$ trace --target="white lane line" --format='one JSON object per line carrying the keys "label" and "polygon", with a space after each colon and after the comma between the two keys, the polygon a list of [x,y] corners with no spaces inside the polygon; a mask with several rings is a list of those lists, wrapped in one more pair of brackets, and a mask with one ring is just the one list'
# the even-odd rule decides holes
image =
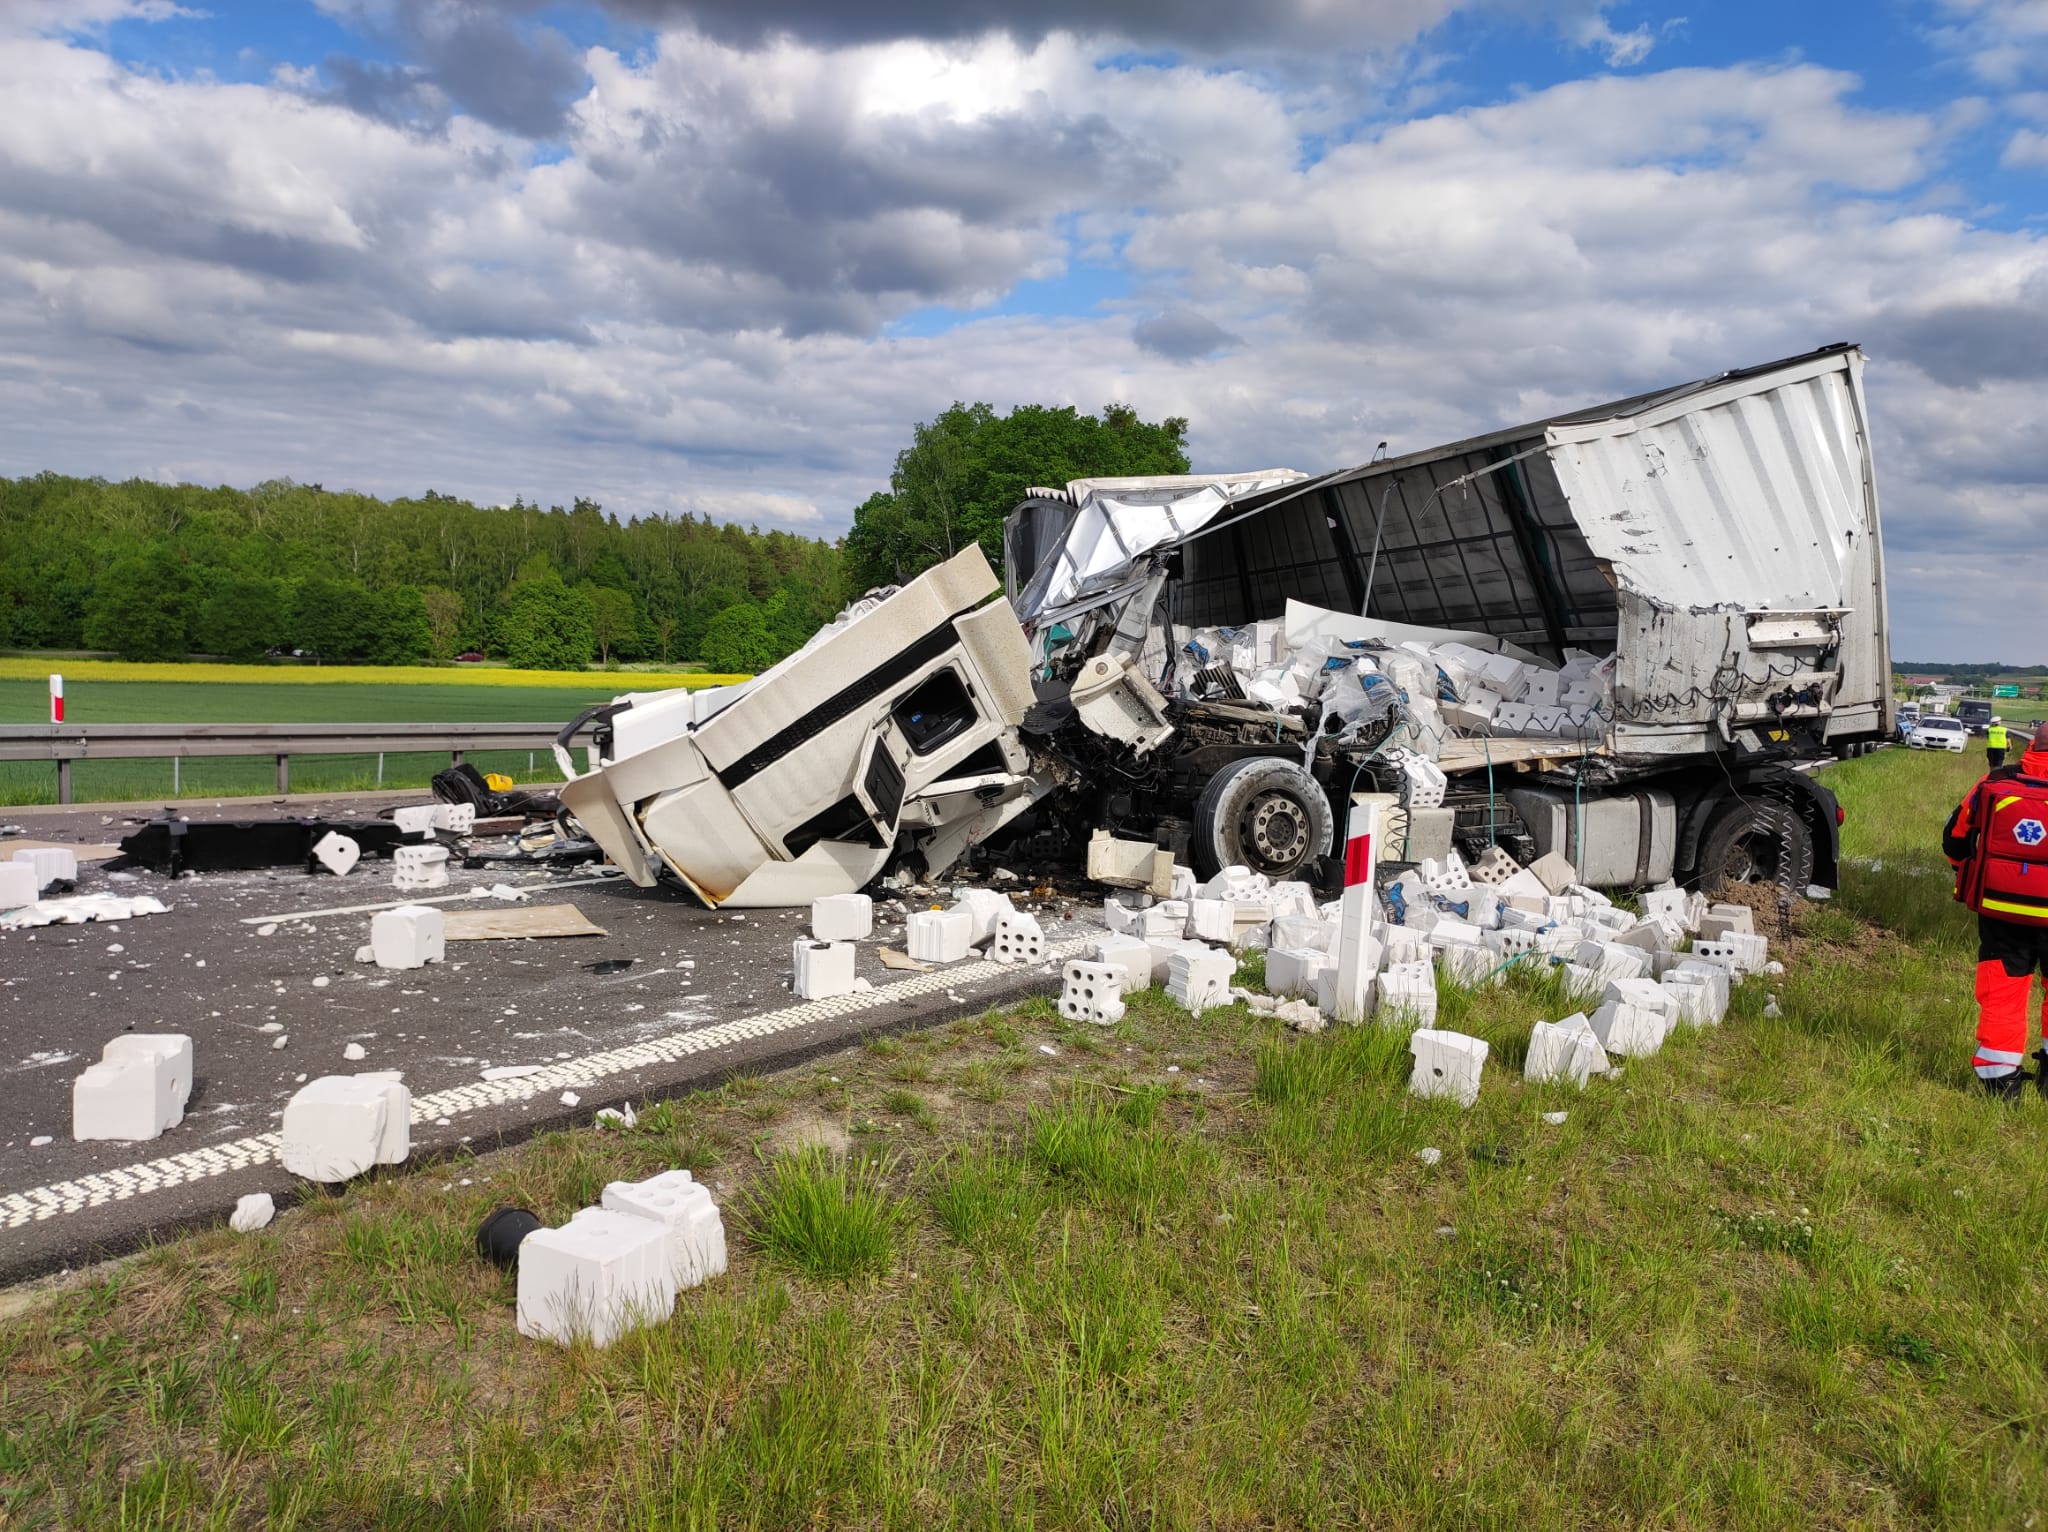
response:
{"label": "white lane line", "polygon": [[[240,918],[239,923],[255,925],[373,912],[415,904],[435,904],[473,898],[492,897],[487,887],[447,895],[397,900],[353,906],[291,912]],[[603,876],[566,880],[535,886],[533,892],[547,892],[616,881],[623,874],[608,874]]]}
{"label": "white lane line", "polygon": [[[763,1015],[701,1027],[551,1065],[534,1074],[508,1079],[473,1082],[413,1099],[412,1116],[415,1126],[551,1094],[572,1086],[588,1087],[612,1075],[662,1064],[821,1022],[847,1019],[894,1002],[980,987],[1018,974],[1019,967],[981,959],[830,1000],[805,1002]],[[36,1222],[277,1161],[281,1138],[275,1131],[0,1196],[0,1231],[18,1229]],[[1049,945],[1042,966],[1080,955],[1095,938],[1084,937]]]}

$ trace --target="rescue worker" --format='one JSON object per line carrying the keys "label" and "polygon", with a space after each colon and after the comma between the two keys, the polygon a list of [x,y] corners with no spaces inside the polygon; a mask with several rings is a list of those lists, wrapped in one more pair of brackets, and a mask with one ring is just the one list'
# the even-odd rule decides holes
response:
{"label": "rescue worker", "polygon": [[[1997,1099],[2016,1099],[2029,1077],[2021,1070],[2029,1034],[2028,1006],[2032,977],[2038,968],[2044,975],[2043,1030],[2048,1034],[2048,721],[2041,722],[2018,763],[1989,771],[1961,802],[1944,827],[1943,850],[1956,869],[1955,898],[1978,914],[1979,956],[1975,986],[1980,1015],[1973,1067],[1982,1087]],[[2034,1054],[2044,1067],[2036,1083],[2048,1095],[2048,1035]]]}
{"label": "rescue worker", "polygon": [[1987,729],[1987,761],[1989,769],[1996,770],[2004,764],[2009,742],[2007,729],[2001,719],[1994,717]]}

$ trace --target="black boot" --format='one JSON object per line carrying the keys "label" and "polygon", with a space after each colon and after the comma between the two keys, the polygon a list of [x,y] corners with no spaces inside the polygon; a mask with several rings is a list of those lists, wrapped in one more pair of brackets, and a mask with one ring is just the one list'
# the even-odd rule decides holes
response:
{"label": "black boot", "polygon": [[2032,1077],[2019,1069],[2005,1075],[1994,1077],[1979,1077],[1979,1083],[1985,1093],[1997,1100],[2010,1102],[2019,1100],[2026,1084]]}
{"label": "black boot", "polygon": [[2040,1062],[2041,1068],[2034,1078],[2037,1087],[2044,1099],[2048,1099],[2048,1043],[2036,1050],[2032,1056]]}

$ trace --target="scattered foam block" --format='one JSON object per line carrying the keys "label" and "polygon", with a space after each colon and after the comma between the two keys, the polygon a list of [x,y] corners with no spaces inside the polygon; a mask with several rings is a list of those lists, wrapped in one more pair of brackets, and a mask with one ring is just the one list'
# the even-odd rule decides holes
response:
{"label": "scattered foam block", "polygon": [[855,948],[850,942],[813,941],[799,938],[793,942],[793,992],[799,999],[810,1000],[830,999],[851,993],[856,989]]}
{"label": "scattered foam block", "polygon": [[687,1169],[676,1169],[636,1182],[613,1182],[604,1187],[600,1205],[606,1210],[641,1218],[659,1224],[667,1231],[669,1262],[677,1290],[687,1290],[726,1272],[728,1264],[726,1239],[721,1217],[709,1189],[695,1180]]}
{"label": "scattered foam block", "polygon": [[1702,915],[1699,925],[1699,934],[1709,940],[1718,940],[1732,931],[1748,935],[1755,934],[1753,910],[1744,905],[1723,902],[1713,904]]}
{"label": "scattered foam block", "polygon": [[1152,984],[1163,986],[1169,981],[1171,958],[1182,953],[1206,953],[1212,950],[1207,945],[1176,934],[1150,938],[1147,944],[1153,960]]}
{"label": "scattered foam block", "polygon": [[410,1151],[411,1093],[406,1086],[385,1074],[320,1077],[300,1089],[285,1107],[281,1128],[280,1161],[288,1172],[316,1182],[337,1183],[352,1179],[377,1165],[403,1163]]}
{"label": "scattered foam block", "polygon": [[1583,1089],[1592,1075],[1605,1073],[1609,1066],[1605,1051],[1588,1018],[1582,1013],[1576,1013],[1557,1023],[1539,1021],[1534,1025],[1525,1061],[1525,1079],[1534,1082],[1570,1082]]}
{"label": "scattered foam block", "polygon": [[822,942],[846,942],[867,939],[873,932],[873,904],[870,895],[855,893],[823,896],[813,901],[811,912],[811,928],[813,939]]}
{"label": "scattered foam block", "polygon": [[1453,894],[1471,887],[1471,880],[1462,859],[1455,850],[1449,850],[1440,860],[1433,858],[1422,861],[1419,871],[1425,887],[1433,894]]}
{"label": "scattered foam block", "polygon": [[73,1140],[147,1142],[181,1121],[193,1082],[193,1051],[190,1037],[183,1034],[122,1034],[104,1045],[101,1061],[90,1066],[75,1079],[73,1089]]}
{"label": "scattered foam block", "polygon": [[1412,1033],[1409,1045],[1414,1061],[1410,1083],[1411,1092],[1423,1098],[1450,1098],[1468,1109],[1476,1103],[1480,1090],[1482,1069],[1490,1046],[1483,1040],[1455,1032],[1421,1028]]}
{"label": "scattered foam block", "polygon": [[0,864],[0,909],[21,908],[38,902],[41,886],[34,865],[16,860]]}
{"label": "scattered foam block", "polygon": [[966,911],[970,917],[969,946],[978,945],[993,938],[1000,918],[1015,911],[1009,896],[990,889],[955,886],[953,909]]}
{"label": "scattered foam block", "polygon": [[1539,858],[1526,869],[1537,880],[1542,883],[1546,892],[1553,895],[1564,893],[1569,886],[1579,881],[1577,870],[1570,861],[1557,853],[1551,852]]}
{"label": "scattered foam block", "polygon": [[1318,974],[1329,964],[1329,955],[1326,951],[1273,948],[1268,950],[1265,963],[1266,989],[1273,995],[1291,997],[1313,997]]}
{"label": "scattered foam block", "polygon": [[437,809],[441,805],[429,804],[400,807],[393,812],[393,820],[401,834],[429,836],[435,827]]}
{"label": "scattered foam block", "polygon": [[1199,897],[1191,902],[1188,926],[1188,935],[1200,941],[1228,944],[1233,940],[1236,931],[1235,910],[1231,902],[1221,898]]}
{"label": "scattered foam block", "polygon": [[1064,965],[1062,993],[1058,1004],[1061,1016],[1070,1021],[1084,1021],[1098,1025],[1112,1025],[1123,1019],[1125,1008],[1122,996],[1125,974],[1121,967],[1073,958]]}
{"label": "scattered foam block", "polygon": [[675,1305],[677,1286],[668,1225],[664,1221],[606,1207],[582,1209],[562,1228],[536,1230],[519,1247],[516,1327],[521,1335],[566,1344],[585,1338],[600,1349],[635,1327],[665,1320]]}
{"label": "scattered foam block", "polygon": [[1495,892],[1502,901],[1523,900],[1543,901],[1550,897],[1549,891],[1541,880],[1526,868],[1515,871],[1495,885]]}
{"label": "scattered foam block", "polygon": [[350,837],[331,831],[314,844],[311,858],[318,864],[337,876],[346,876],[359,862],[361,854],[360,845]]}
{"label": "scattered foam block", "polygon": [[445,923],[441,910],[429,905],[405,905],[374,914],[371,924],[371,947],[373,960],[381,969],[412,969],[445,959]]}
{"label": "scattered foam block", "polygon": [[1169,958],[1166,991],[1171,998],[1191,1012],[1199,1013],[1213,1006],[1229,1003],[1231,981],[1237,964],[1231,953],[1202,948],[1177,952]]}
{"label": "scattered foam block", "polygon": [[12,858],[13,863],[29,865],[36,877],[38,890],[47,889],[54,883],[75,881],[77,876],[77,861],[75,853],[67,847],[36,847],[16,850]]}
{"label": "scattered foam block", "polygon": [[437,804],[433,806],[431,824],[432,828],[465,835],[471,832],[474,826],[476,813],[475,805],[467,803],[457,804]]}
{"label": "scattered foam block", "polygon": [[1699,911],[1695,907],[1696,895],[1672,885],[1646,890],[1640,897],[1645,916],[1668,920],[1689,932],[1697,932]]}
{"label": "scattered foam block", "polygon": [[910,958],[926,963],[953,963],[965,958],[972,949],[975,930],[974,911],[957,906],[951,909],[914,911],[906,919],[906,939]]}
{"label": "scattered foam block", "polygon": [[1725,1008],[1717,1010],[1715,1004],[1715,991],[1710,981],[1701,974],[1672,971],[1664,975],[1659,982],[1669,995],[1669,1013],[1673,1020],[1695,1027],[1719,1023],[1725,1015]]}
{"label": "scattered foam block", "polygon": [[1501,847],[1494,845],[1487,847],[1467,869],[1469,878],[1474,882],[1496,887],[1505,882],[1521,869],[1518,863]]}
{"label": "scattered foam block", "polygon": [[1012,911],[1001,916],[997,923],[990,953],[995,961],[1005,963],[1029,963],[1041,960],[1045,956],[1046,942],[1040,923],[1033,914]]}
{"label": "scattered foam block", "polygon": [[1388,964],[1379,977],[1375,1015],[1383,1023],[1425,1026],[1434,1021],[1437,1007],[1437,992],[1434,971],[1429,961]]}
{"label": "scattered foam block", "polygon": [[1093,961],[1118,968],[1123,974],[1122,990],[1126,993],[1150,987],[1153,981],[1154,960],[1151,946],[1143,940],[1133,936],[1112,935],[1097,940],[1092,946],[1091,957]]}
{"label": "scattered foam block", "polygon": [[1279,915],[1274,919],[1269,937],[1269,948],[1330,953],[1335,950],[1339,928],[1335,922],[1325,921],[1319,914],[1307,915]]}
{"label": "scattered foam block", "polygon": [[1626,1057],[1644,1057],[1658,1052],[1669,1030],[1669,996],[1655,980],[1627,979],[1609,982],[1602,1003],[1590,1020],[1602,1046],[1609,1054]]}
{"label": "scattered foam block", "polygon": [[1499,985],[1505,982],[1505,973],[1501,961],[1487,946],[1462,942],[1448,945],[1440,951],[1443,974],[1459,987],[1468,989],[1484,985]]}
{"label": "scattered foam block", "polygon": [[449,884],[448,864],[450,856],[446,847],[435,844],[398,846],[394,851],[394,887],[403,890],[412,890],[445,887]]}

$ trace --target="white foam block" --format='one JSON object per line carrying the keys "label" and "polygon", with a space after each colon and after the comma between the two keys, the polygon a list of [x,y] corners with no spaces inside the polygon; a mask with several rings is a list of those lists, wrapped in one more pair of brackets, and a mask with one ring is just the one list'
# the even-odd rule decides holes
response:
{"label": "white foam block", "polygon": [[845,942],[866,939],[873,933],[873,905],[871,897],[865,894],[852,893],[825,896],[814,900],[811,909],[811,931],[814,939],[823,942]]}
{"label": "white foam block", "polygon": [[1122,967],[1073,958],[1064,965],[1062,993],[1059,1002],[1060,1013],[1065,1020],[1111,1026],[1121,1020],[1126,1012],[1122,996],[1126,976]]}
{"label": "white foam block", "polygon": [[811,1000],[835,998],[853,992],[855,988],[855,949],[850,942],[832,942],[798,939],[793,942],[793,991],[800,999]]}
{"label": "white foam block", "polygon": [[445,924],[441,910],[429,905],[406,905],[375,913],[371,923],[371,945],[373,960],[381,969],[412,969],[445,959]]}
{"label": "white foam block", "polygon": [[968,956],[974,942],[975,916],[971,910],[957,906],[949,910],[924,910],[911,913],[906,920],[906,938],[910,957],[921,962],[950,964]]}
{"label": "white foam block", "polygon": [[519,1244],[516,1326],[521,1335],[566,1344],[582,1338],[601,1348],[635,1327],[664,1321],[673,1309],[677,1291],[668,1227],[659,1220],[602,1207],[582,1209],[562,1228],[537,1230]]}
{"label": "white foam block", "polygon": [[286,1105],[281,1126],[280,1161],[288,1172],[316,1182],[338,1183],[363,1174],[378,1164],[401,1164],[409,1153],[411,1098],[409,1088],[383,1074],[356,1076],[324,1076],[302,1087]]}
{"label": "white foam block", "polygon": [[687,1169],[676,1169],[636,1182],[612,1182],[605,1187],[600,1201],[603,1209],[653,1221],[667,1230],[670,1266],[678,1290],[687,1290],[724,1273],[728,1265],[727,1246],[721,1216],[708,1188],[695,1181]]}
{"label": "white foam block", "polygon": [[1437,990],[1433,967],[1427,960],[1409,963],[1389,964],[1379,976],[1375,1016],[1381,1023],[1425,1027],[1436,1018]]}
{"label": "white foam block", "polygon": [[0,862],[0,909],[20,908],[38,902],[41,887],[34,865],[21,861]]}
{"label": "white foam block", "polygon": [[1174,953],[1169,960],[1166,987],[1168,996],[1192,1012],[1198,1013],[1213,1006],[1228,1003],[1230,984],[1236,968],[1235,958],[1229,953],[1206,948],[1190,948]]}
{"label": "white foam block", "polygon": [[190,1037],[183,1034],[123,1034],[106,1043],[100,1062],[88,1067],[73,1083],[73,1140],[141,1142],[152,1139],[181,1121],[193,1082],[193,1051]]}
{"label": "white foam block", "polygon": [[969,944],[976,945],[992,939],[1001,916],[1014,912],[1014,906],[1007,895],[990,889],[956,886],[954,890],[954,908],[968,912],[971,924]]}
{"label": "white foam block", "polygon": [[1318,974],[1330,963],[1329,954],[1320,950],[1303,950],[1275,948],[1268,950],[1265,963],[1266,989],[1276,996],[1315,997]]}
{"label": "white foam block", "polygon": [[312,851],[313,860],[336,876],[346,876],[359,862],[361,854],[360,846],[355,840],[338,832],[330,831],[314,844]]}
{"label": "white foam block", "polygon": [[77,876],[77,861],[74,851],[65,847],[35,847],[15,850],[11,860],[17,864],[26,864],[33,870],[39,890],[48,888],[54,883],[75,881]]}
{"label": "white foam block", "polygon": [[393,814],[394,822],[401,834],[426,836],[431,834],[435,826],[438,805],[429,804],[403,807],[396,809]]}

